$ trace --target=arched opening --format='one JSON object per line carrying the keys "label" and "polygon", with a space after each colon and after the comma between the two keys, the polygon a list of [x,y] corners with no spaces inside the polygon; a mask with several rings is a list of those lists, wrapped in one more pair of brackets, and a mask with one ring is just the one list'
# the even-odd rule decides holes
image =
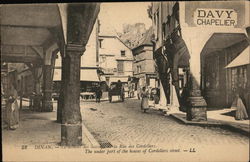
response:
{"label": "arched opening", "polygon": [[[243,81],[245,86],[247,79],[246,68],[239,66],[238,72],[231,68],[225,68],[231,62],[238,56],[249,46],[249,42],[247,40],[247,36],[243,33],[214,33],[209,39],[206,43],[201,53],[201,84],[202,94],[207,102],[208,108],[212,109],[213,108],[221,108],[230,107],[232,103],[234,96],[234,91],[242,85],[238,84]],[[238,75],[237,73],[241,73]]]}

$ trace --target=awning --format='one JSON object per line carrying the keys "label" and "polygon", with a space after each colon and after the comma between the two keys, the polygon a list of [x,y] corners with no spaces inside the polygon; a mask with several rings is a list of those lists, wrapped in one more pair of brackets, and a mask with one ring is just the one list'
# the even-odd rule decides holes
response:
{"label": "awning", "polygon": [[53,81],[61,81],[61,69],[54,69]]}
{"label": "awning", "polygon": [[[97,69],[81,69],[80,77],[80,81],[88,81],[99,82],[100,80],[97,74]],[[53,81],[61,81],[61,69],[54,69],[54,72]]]}
{"label": "awning", "polygon": [[248,46],[242,53],[235,58],[232,62],[228,64],[225,68],[229,68],[245,65],[250,64],[250,47]]}
{"label": "awning", "polygon": [[100,82],[100,80],[97,73],[97,69],[81,69],[80,77],[80,81],[89,81],[96,82]]}

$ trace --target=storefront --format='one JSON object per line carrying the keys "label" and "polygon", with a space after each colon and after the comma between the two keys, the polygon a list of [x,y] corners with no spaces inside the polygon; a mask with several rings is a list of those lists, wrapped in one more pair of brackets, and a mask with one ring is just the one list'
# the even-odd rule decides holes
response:
{"label": "storefront", "polygon": [[154,88],[159,86],[158,83],[157,75],[154,73],[155,74],[145,73],[147,74],[143,74],[135,75],[135,77],[137,80],[137,86],[142,87],[146,86],[149,87]]}
{"label": "storefront", "polygon": [[97,72],[97,69],[81,69],[80,78],[80,88],[81,88],[80,92],[93,92],[95,91],[95,87],[100,84],[100,79]]}
{"label": "storefront", "polygon": [[[156,62],[161,82],[161,89],[166,95],[169,94],[169,82],[175,86],[176,93],[180,106],[180,110],[187,112],[187,120],[198,121],[207,120],[207,108],[222,108],[230,105],[234,97],[232,88],[237,80],[237,85],[242,84],[238,82],[247,82],[245,73],[250,73],[243,68],[237,71],[225,68],[228,64],[244,51],[249,45],[249,38],[246,37],[249,33],[250,20],[249,13],[249,3],[245,1],[218,1],[215,3],[210,1],[190,2],[179,1],[181,2],[154,2],[152,9],[152,16],[154,35],[154,59]],[[168,78],[170,68],[171,83]],[[179,73],[182,67],[183,73]]]}
{"label": "storefront", "polygon": [[[234,98],[235,92],[239,87],[246,88],[247,84],[247,63],[242,63],[242,60],[237,59],[240,55],[244,61],[248,59],[247,53],[249,53],[249,47],[246,48],[247,44],[247,39],[239,44],[235,44],[231,46],[224,49],[207,54],[204,59],[202,72],[203,70],[203,93],[207,102],[208,108],[219,107],[223,108],[230,107]],[[232,64],[236,59],[237,65]]]}
{"label": "storefront", "polygon": [[187,118],[191,120],[206,120],[206,109],[214,109],[230,107],[234,98],[234,92],[237,85],[238,89],[247,83],[247,68],[240,67],[235,70],[232,68],[224,68],[229,64],[249,46],[249,41],[247,35],[246,28],[249,27],[249,6],[247,2],[242,1],[236,2],[237,1],[217,2],[215,3],[207,1],[208,2],[179,2],[179,10],[181,34],[182,39],[184,40],[186,44],[191,57],[189,61],[190,65],[190,69],[189,71],[190,75],[189,79],[190,83],[188,101],[191,101],[188,109]]}
{"label": "storefront", "polygon": [[231,76],[229,82],[229,94],[231,94],[231,96],[229,97],[233,98],[235,93],[239,93],[240,96],[243,101],[243,102],[247,109],[248,115],[250,115],[250,47],[248,46],[243,52],[234,59],[225,67]]}
{"label": "storefront", "polygon": [[[81,69],[80,74],[80,92],[94,92],[94,88],[100,83],[100,79],[97,72],[97,69]],[[53,89],[54,93],[58,93],[60,92],[61,76],[61,69],[59,68],[55,69],[54,68],[53,85]]]}

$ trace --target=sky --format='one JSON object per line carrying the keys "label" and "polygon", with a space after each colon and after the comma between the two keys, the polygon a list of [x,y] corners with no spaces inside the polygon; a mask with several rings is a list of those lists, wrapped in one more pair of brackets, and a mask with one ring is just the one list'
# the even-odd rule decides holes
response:
{"label": "sky", "polygon": [[118,3],[101,3],[101,7],[99,15],[99,19],[101,20],[101,25],[104,25],[101,27],[115,28],[113,29],[117,32],[122,32],[123,24],[127,24],[144,23],[147,30],[152,24],[152,22],[147,13],[147,9],[151,2],[129,2],[123,3],[125,2],[120,2]]}

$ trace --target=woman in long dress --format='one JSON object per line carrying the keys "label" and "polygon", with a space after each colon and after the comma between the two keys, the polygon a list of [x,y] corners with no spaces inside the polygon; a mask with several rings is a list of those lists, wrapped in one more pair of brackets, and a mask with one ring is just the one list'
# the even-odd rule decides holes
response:
{"label": "woman in long dress", "polygon": [[147,109],[149,109],[148,99],[149,93],[146,89],[146,87],[143,87],[142,89],[141,96],[142,100],[141,101],[141,111],[142,109],[145,113]]}
{"label": "woman in long dress", "polygon": [[242,100],[239,95],[240,94],[236,94],[236,102],[235,100],[236,104],[235,102],[236,107],[236,111],[235,118],[237,120],[243,120],[248,119],[248,116],[245,105],[243,104]]}
{"label": "woman in long dress", "polygon": [[140,85],[137,85],[137,91],[136,89],[137,93],[137,96],[140,101],[141,97],[141,90]]}
{"label": "woman in long dress", "polygon": [[6,105],[7,111],[7,117],[8,129],[14,130],[18,128],[19,124],[19,110],[18,106],[17,99],[18,96],[17,91],[12,83],[11,86],[8,92],[7,93],[7,101]]}

